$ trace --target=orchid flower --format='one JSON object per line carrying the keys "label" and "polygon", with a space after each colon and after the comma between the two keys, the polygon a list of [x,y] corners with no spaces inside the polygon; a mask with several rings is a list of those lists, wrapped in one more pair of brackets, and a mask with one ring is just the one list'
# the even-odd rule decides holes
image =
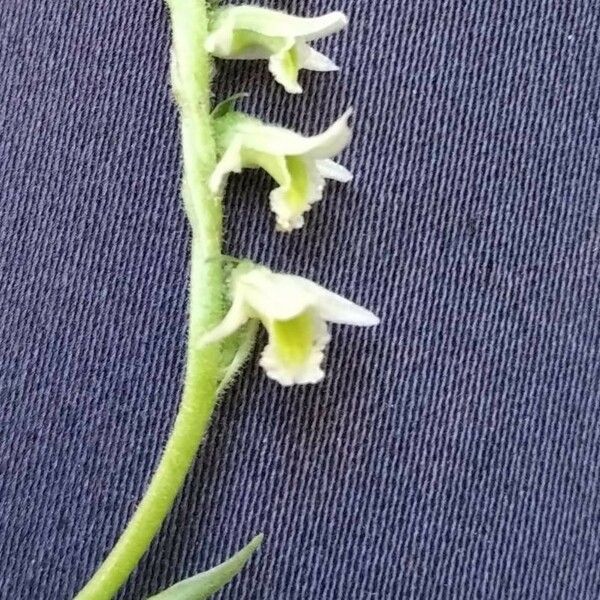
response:
{"label": "orchid flower", "polygon": [[353,175],[345,168],[332,160],[350,141],[351,131],[347,122],[353,111],[349,110],[328,129],[319,135],[306,137],[284,128],[264,124],[258,120],[239,113],[230,113],[221,134],[223,149],[222,155],[209,181],[210,190],[216,193],[224,188],[227,174],[233,172],[239,173],[244,168],[264,168],[280,186],[270,193],[270,207],[276,215],[277,226],[279,230],[288,232],[302,227],[304,223],[303,213],[309,211],[312,204],[322,198],[326,178],[348,183]]}
{"label": "orchid flower", "polygon": [[244,262],[233,271],[231,280],[232,300],[231,307],[221,323],[203,335],[198,342],[200,348],[228,337],[239,329],[250,319],[259,320],[268,331],[269,341],[262,353],[260,363],[269,377],[284,385],[316,383],[325,376],[321,366],[324,356],[324,350],[330,339],[326,322],[365,326],[375,326],[380,320],[370,311],[302,277],[287,274],[275,273],[268,268]]}
{"label": "orchid flower", "polygon": [[244,5],[226,7],[216,11],[210,33],[205,42],[205,49],[216,57],[227,59],[268,59],[270,71],[278,82],[290,93],[301,93],[302,89],[298,82],[298,73],[301,68],[317,71],[334,71],[339,68],[328,58],[310,47],[307,42],[325,37],[344,28],[349,20],[342,12],[332,12],[316,18],[306,18],[289,15],[283,12],[255,6]]}

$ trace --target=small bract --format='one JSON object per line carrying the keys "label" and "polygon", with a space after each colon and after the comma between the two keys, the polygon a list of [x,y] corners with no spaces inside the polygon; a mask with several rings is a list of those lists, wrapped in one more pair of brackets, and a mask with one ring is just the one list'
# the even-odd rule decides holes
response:
{"label": "small bract", "polygon": [[248,264],[242,264],[233,271],[231,287],[232,293],[232,305],[222,322],[202,337],[198,345],[203,346],[223,339],[234,333],[250,319],[258,319],[268,331],[269,341],[261,356],[260,363],[269,377],[284,385],[316,383],[325,376],[321,366],[324,356],[324,349],[330,339],[326,322],[365,326],[375,326],[380,320],[370,311],[304,278],[292,275],[276,273],[265,267]]}
{"label": "small bract", "polygon": [[217,57],[227,59],[268,59],[270,71],[276,80],[290,93],[301,93],[302,89],[298,82],[299,69],[307,69],[315,71],[334,71],[339,68],[328,58],[310,47],[308,42],[319,39],[343,29],[349,20],[342,12],[334,12],[315,18],[306,18],[289,15],[283,12],[254,6],[243,5],[226,7],[216,11],[210,33],[205,44],[206,50]]}

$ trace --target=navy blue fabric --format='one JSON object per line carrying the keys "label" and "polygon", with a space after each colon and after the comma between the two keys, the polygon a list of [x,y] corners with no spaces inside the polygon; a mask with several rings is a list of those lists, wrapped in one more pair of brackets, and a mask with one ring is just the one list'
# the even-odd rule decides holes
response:
{"label": "navy blue fabric", "polygon": [[[339,74],[302,74],[305,95],[290,98],[271,80],[264,63],[218,63],[214,90],[219,99],[238,91],[253,92],[245,107],[258,116],[313,133],[353,104],[357,137],[342,161],[357,174],[351,185],[330,185],[301,232],[276,235],[266,201],[271,182],[258,171],[234,177],[227,195],[226,251],[311,278],[373,309],[384,319],[378,331],[336,327],[328,359],[328,378],[318,386],[284,389],[266,379],[253,360],[219,406],[200,456],[168,521],[119,598],[140,599],[170,583],[220,561],[261,530],[268,536],[259,557],[218,598],[239,600],[496,599],[595,599],[600,597],[600,93],[600,8],[593,0],[270,0],[267,5],[309,15],[340,7],[351,15],[351,29],[318,45],[344,67]],[[166,11],[160,1],[1,0],[0,39],[0,598],[68,599],[83,584],[113,544],[143,492],[177,411],[184,363],[188,230],[179,200],[178,123],[168,86],[169,29]]]}

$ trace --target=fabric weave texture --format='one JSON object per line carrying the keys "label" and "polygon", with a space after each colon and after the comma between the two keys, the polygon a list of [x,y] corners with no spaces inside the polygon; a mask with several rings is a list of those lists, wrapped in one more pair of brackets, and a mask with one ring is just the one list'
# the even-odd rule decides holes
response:
{"label": "fabric weave texture", "polygon": [[[226,252],[311,278],[375,311],[383,320],[377,331],[336,327],[327,361],[328,377],[318,386],[284,389],[263,376],[255,357],[218,407],[201,453],[168,521],[118,598],[137,600],[220,561],[262,530],[266,535],[265,547],[242,574],[217,597],[225,600],[600,599],[600,6],[591,0],[267,0],[264,5],[310,16],[338,8],[350,15],[350,29],[317,45],[343,68],[335,74],[303,73],[304,95],[289,97],[272,81],[265,63],[218,62],[214,78],[217,100],[240,91],[252,92],[243,108],[261,118],[313,134],[353,104],[356,138],[341,160],[357,175],[350,185],[328,185],[324,200],[312,209],[304,229],[291,235],[276,234],[266,198],[273,183],[259,171],[233,177],[226,197]],[[179,402],[184,362],[189,233],[179,198],[180,160],[178,122],[168,83],[169,35],[167,11],[159,0],[0,0],[0,599],[71,599],[110,549],[140,499],[166,439]]]}

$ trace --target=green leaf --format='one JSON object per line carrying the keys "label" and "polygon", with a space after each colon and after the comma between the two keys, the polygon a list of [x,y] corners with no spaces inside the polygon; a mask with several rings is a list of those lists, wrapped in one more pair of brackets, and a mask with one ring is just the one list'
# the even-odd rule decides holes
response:
{"label": "green leaf", "polygon": [[245,547],[226,561],[211,569],[178,583],[156,595],[152,596],[147,600],[204,600],[208,598],[219,590],[237,575],[262,543],[264,535],[260,533]]}

